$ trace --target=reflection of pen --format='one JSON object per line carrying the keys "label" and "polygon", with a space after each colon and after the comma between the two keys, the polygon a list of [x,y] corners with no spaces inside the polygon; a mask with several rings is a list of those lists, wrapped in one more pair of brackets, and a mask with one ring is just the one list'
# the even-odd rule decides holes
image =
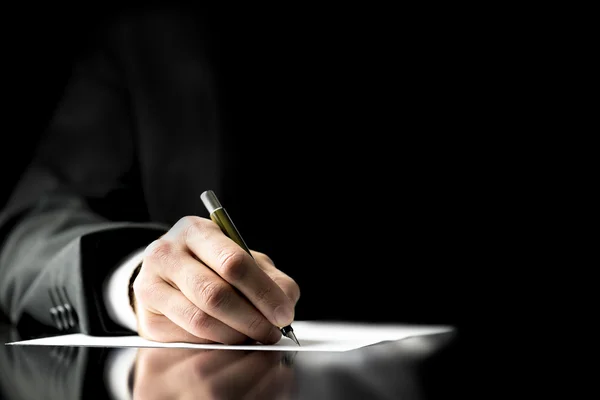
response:
{"label": "reflection of pen", "polygon": [[[252,257],[250,250],[246,244],[226,211],[222,206],[212,190],[207,190],[201,194],[200,198],[209,212],[211,220],[217,224],[225,234],[246,251]],[[291,339],[299,346],[301,346],[295,335],[291,326],[291,324],[280,329],[283,335]]]}

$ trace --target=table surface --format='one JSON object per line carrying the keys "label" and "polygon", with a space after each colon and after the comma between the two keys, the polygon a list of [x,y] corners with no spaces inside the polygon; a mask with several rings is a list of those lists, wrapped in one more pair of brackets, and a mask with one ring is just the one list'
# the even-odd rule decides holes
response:
{"label": "table surface", "polygon": [[[414,337],[392,342],[385,342],[346,352],[306,352],[215,350],[160,348],[128,348],[25,346],[8,346],[3,343],[27,339],[10,325],[0,323],[2,345],[0,351],[0,399],[77,399],[86,397],[114,399],[129,398],[149,400],[154,399],[179,398],[234,399],[243,398],[278,399],[423,399],[465,397],[469,389],[465,368],[463,340],[460,331]],[[130,360],[119,363],[114,360]]]}

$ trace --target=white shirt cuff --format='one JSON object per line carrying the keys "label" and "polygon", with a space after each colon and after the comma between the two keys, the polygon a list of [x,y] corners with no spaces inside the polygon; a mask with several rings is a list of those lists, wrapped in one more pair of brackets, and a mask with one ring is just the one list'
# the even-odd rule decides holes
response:
{"label": "white shirt cuff", "polygon": [[137,318],[130,304],[129,293],[129,281],[136,267],[142,262],[145,248],[142,248],[134,253],[112,272],[104,286],[104,300],[107,311],[111,319],[116,323],[134,332],[137,332]]}

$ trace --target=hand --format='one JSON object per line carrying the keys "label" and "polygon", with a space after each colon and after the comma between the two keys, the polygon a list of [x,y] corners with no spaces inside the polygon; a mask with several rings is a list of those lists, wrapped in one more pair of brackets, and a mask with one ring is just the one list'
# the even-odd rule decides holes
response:
{"label": "hand", "polygon": [[278,351],[246,351],[236,350],[232,351],[189,349],[139,348],[136,359],[133,389],[133,399],[151,400],[156,399],[257,399],[279,399],[290,398],[294,373],[293,369],[286,367],[282,362],[282,353]]}
{"label": "hand", "polygon": [[146,248],[141,269],[134,282],[134,303],[138,324],[138,333],[147,339],[164,342],[179,342],[239,344],[254,341],[272,345],[280,340],[281,334],[278,328],[291,324],[294,318],[294,308],[300,296],[300,290],[294,280],[276,268],[269,256],[252,250],[253,258],[232,240],[226,236],[214,222],[206,218],[187,216],[178,221],[167,233]]}

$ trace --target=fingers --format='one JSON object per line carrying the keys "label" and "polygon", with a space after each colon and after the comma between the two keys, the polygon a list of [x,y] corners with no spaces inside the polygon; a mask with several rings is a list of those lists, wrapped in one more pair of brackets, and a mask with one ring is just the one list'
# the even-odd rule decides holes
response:
{"label": "fingers", "polygon": [[214,341],[199,337],[194,336],[177,325],[163,315],[153,313],[143,308],[138,316],[138,332],[140,336],[149,340],[160,342],[172,343],[175,342],[183,342],[203,344],[208,343],[214,343]]}
{"label": "fingers", "polygon": [[146,296],[145,305],[150,314],[144,318],[153,322],[152,326],[157,325],[157,317],[151,314],[164,314],[168,320],[183,328],[183,332],[159,333],[153,334],[171,340],[172,336],[181,337],[188,333],[195,337],[223,343],[240,343],[249,338],[267,344],[279,342],[282,333],[276,328],[288,325],[293,321],[294,307],[300,296],[299,287],[291,278],[277,269],[265,254],[253,251],[255,259],[224,234],[213,221],[198,217],[185,217],[178,222],[162,237],[146,248],[143,270],[156,282],[151,285],[137,285],[136,296],[138,291]]}
{"label": "fingers", "polygon": [[163,281],[147,284],[141,279],[134,282],[134,288],[138,302],[138,322],[140,335],[149,339],[162,342],[220,343],[231,344],[240,344],[246,341],[247,337],[224,323],[207,314],[185,297],[182,293]]}
{"label": "fingers", "polygon": [[174,283],[185,297],[191,301],[197,308],[206,314],[251,338],[265,344],[277,343],[281,337],[281,332],[270,322],[244,297],[212,270],[199,262],[187,253],[178,253],[176,263],[178,267],[169,269],[163,268],[162,272],[168,274],[164,278]]}
{"label": "fingers", "polygon": [[233,241],[223,234],[215,223],[209,220],[199,218],[195,220],[189,220],[183,231],[182,237],[188,249],[219,276],[237,289],[274,325],[281,327],[288,325],[294,320],[294,303],[286,294],[279,285],[272,280],[267,273],[258,266],[256,261]]}
{"label": "fingers", "polygon": [[272,260],[266,254],[255,251],[251,251],[259,267],[281,288],[294,305],[297,303],[300,297],[300,289],[297,283],[289,276],[276,268]]}

